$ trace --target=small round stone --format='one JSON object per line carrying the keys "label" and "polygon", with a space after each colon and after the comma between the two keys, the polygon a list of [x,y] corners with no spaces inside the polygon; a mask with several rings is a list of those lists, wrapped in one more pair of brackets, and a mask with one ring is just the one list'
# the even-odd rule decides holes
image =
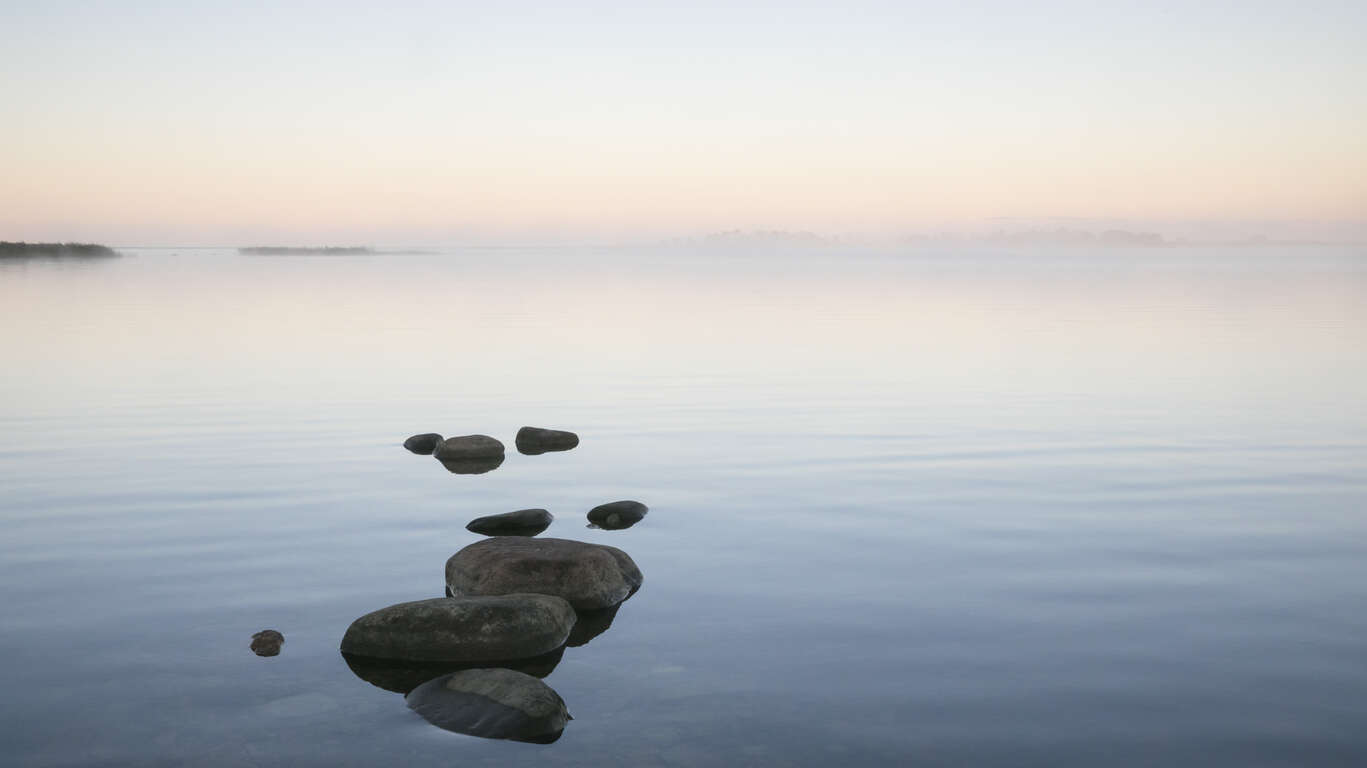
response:
{"label": "small round stone", "polygon": [[278,655],[284,642],[284,636],[279,631],[272,629],[266,629],[253,634],[250,648],[256,655],[266,657]]}

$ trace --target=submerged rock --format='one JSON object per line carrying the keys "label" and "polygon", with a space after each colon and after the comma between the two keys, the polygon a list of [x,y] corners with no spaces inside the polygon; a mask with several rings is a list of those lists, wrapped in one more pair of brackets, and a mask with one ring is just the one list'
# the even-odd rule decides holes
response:
{"label": "submerged rock", "polygon": [[626,553],[614,547],[554,538],[495,537],[471,544],[448,559],[445,571],[447,586],[452,595],[502,595],[516,593],[534,593],[559,596],[581,611],[606,608],[620,603],[636,591],[643,581],[642,573]]}
{"label": "submerged rock", "polygon": [[556,667],[564,656],[563,646],[548,653],[528,658],[461,663],[451,662],[415,662],[392,659],[380,659],[343,653],[343,657],[348,666],[357,677],[379,688],[402,694],[406,694],[425,682],[446,674],[466,669],[495,667],[512,669],[539,678],[547,677]]}
{"label": "submerged rock", "polygon": [[589,521],[597,527],[608,530],[616,530],[628,528],[639,522],[646,516],[648,509],[646,505],[637,501],[629,500],[623,500],[600,505],[590,510],[587,516]]}
{"label": "submerged rock", "polygon": [[545,509],[525,509],[511,512],[480,517],[467,524],[466,529],[472,532],[492,536],[533,536],[545,530],[553,520],[553,516]]}
{"label": "submerged rock", "polygon": [[552,651],[564,645],[576,620],[575,612],[564,599],[544,594],[512,594],[505,592],[495,596],[474,596],[429,599],[397,604],[373,612],[355,620],[346,631],[340,647],[343,653],[374,658],[413,661],[475,662],[533,657]]}
{"label": "submerged rock", "polygon": [[256,655],[266,657],[279,655],[284,640],[283,634],[273,629],[266,629],[253,634],[250,648]]}
{"label": "submerged rock", "polygon": [[404,443],[403,446],[412,453],[423,455],[431,455],[439,444],[443,441],[442,435],[435,433],[427,433],[410,436]]}
{"label": "submerged rock", "polygon": [[515,439],[515,443],[519,452],[528,455],[536,455],[548,452],[570,450],[577,446],[579,442],[578,436],[572,432],[524,426],[518,432]]}
{"label": "submerged rock", "polygon": [[493,668],[458,671],[429,681],[417,687],[406,696],[408,706],[433,725],[450,731],[486,738],[549,744],[559,738],[571,718],[561,697],[541,680],[513,670]]}
{"label": "submerged rock", "polygon": [[489,436],[477,434],[447,438],[436,444],[433,454],[437,459],[453,461],[500,458],[504,456],[505,450],[504,445],[496,439]]}
{"label": "submerged rock", "polygon": [[454,474],[483,474],[498,468],[506,460],[502,454],[494,457],[479,459],[459,459],[453,460],[441,459],[440,463],[450,472]]}

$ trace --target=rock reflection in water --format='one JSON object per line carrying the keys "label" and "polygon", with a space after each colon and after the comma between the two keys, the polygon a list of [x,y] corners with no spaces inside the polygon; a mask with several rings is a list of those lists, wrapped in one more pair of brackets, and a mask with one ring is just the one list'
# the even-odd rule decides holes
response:
{"label": "rock reflection in water", "polygon": [[495,457],[466,459],[439,459],[440,463],[450,472],[454,474],[483,474],[498,468],[504,461],[504,456],[500,455]]}
{"label": "rock reflection in water", "polygon": [[511,740],[535,743],[552,743],[560,737],[570,717],[563,700],[554,690],[535,677],[509,669],[491,668],[458,671],[423,683],[406,695],[408,706],[433,725],[449,731],[486,738]]}
{"label": "rock reflection in water", "polygon": [[607,608],[585,611],[577,611],[577,619],[567,641],[568,647],[578,647],[588,644],[591,640],[607,631],[611,626],[621,605],[621,603]]}
{"label": "rock reflection in water", "polygon": [[564,646],[548,653],[524,659],[467,663],[433,662],[411,662],[387,659],[379,659],[342,653],[343,658],[353,673],[361,679],[375,686],[394,693],[406,694],[429,680],[458,671],[496,667],[510,669],[537,678],[543,678],[551,674],[563,657]]}

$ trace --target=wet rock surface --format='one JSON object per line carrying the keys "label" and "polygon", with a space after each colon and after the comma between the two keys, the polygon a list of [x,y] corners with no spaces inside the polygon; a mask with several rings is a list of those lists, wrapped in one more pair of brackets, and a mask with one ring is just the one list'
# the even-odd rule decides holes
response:
{"label": "wet rock surface", "polygon": [[570,718],[562,697],[542,681],[523,673],[506,669],[472,669],[452,673],[423,683],[405,696],[408,706],[430,723],[446,730],[490,739],[506,739],[536,743],[549,743],[558,739]]}
{"label": "wet rock surface", "polygon": [[439,444],[443,441],[442,435],[435,433],[427,433],[410,436],[404,443],[403,447],[413,453],[421,455],[431,455]]}
{"label": "wet rock surface", "polygon": [[472,532],[490,536],[533,536],[545,530],[553,522],[553,517],[546,509],[524,509],[511,512],[480,517],[467,524],[466,529]]}
{"label": "wet rock surface", "polygon": [[626,553],[614,547],[555,538],[496,537],[472,544],[459,551],[446,562],[446,585],[452,595],[501,595],[517,593],[532,593],[560,596],[580,611],[597,610],[617,605],[636,591],[643,581],[642,573]]}
{"label": "wet rock surface", "polygon": [[275,629],[266,629],[253,634],[250,648],[256,655],[266,657],[278,655],[284,642],[284,635]]}
{"label": "wet rock surface", "polygon": [[526,455],[538,455],[546,452],[565,451],[575,448],[579,442],[578,436],[573,432],[525,426],[518,431],[515,441],[518,451]]}
{"label": "wet rock surface", "polygon": [[600,528],[608,530],[618,530],[628,528],[641,521],[647,514],[648,508],[645,504],[632,500],[623,500],[600,505],[590,510],[587,516],[590,523]]}
{"label": "wet rock surface", "polygon": [[438,459],[448,461],[463,461],[483,459],[502,458],[505,453],[505,447],[500,441],[490,436],[477,434],[447,438],[436,444],[433,454]]}
{"label": "wet rock surface", "polygon": [[340,648],[345,654],[382,659],[396,659],[413,662],[470,662],[525,658],[546,654],[564,645],[576,620],[576,613],[564,599],[546,594],[516,594],[509,591],[496,595],[429,599],[391,605],[356,619],[345,632]]}

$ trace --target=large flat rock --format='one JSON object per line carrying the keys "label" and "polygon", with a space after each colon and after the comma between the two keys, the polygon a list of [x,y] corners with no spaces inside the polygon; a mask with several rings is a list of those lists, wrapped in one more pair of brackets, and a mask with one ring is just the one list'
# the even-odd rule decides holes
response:
{"label": "large flat rock", "polygon": [[547,594],[517,594],[504,592],[497,595],[438,598],[395,604],[356,619],[346,631],[340,647],[344,653],[367,657],[422,662],[438,661],[467,662],[515,659],[542,655],[564,645],[576,621],[575,611],[565,599]]}
{"label": "large flat rock", "polygon": [[495,537],[469,545],[452,556],[446,563],[446,587],[456,596],[532,593],[559,596],[581,611],[606,608],[619,604],[639,588],[643,580],[640,570],[626,553],[616,547],[553,538]]}

